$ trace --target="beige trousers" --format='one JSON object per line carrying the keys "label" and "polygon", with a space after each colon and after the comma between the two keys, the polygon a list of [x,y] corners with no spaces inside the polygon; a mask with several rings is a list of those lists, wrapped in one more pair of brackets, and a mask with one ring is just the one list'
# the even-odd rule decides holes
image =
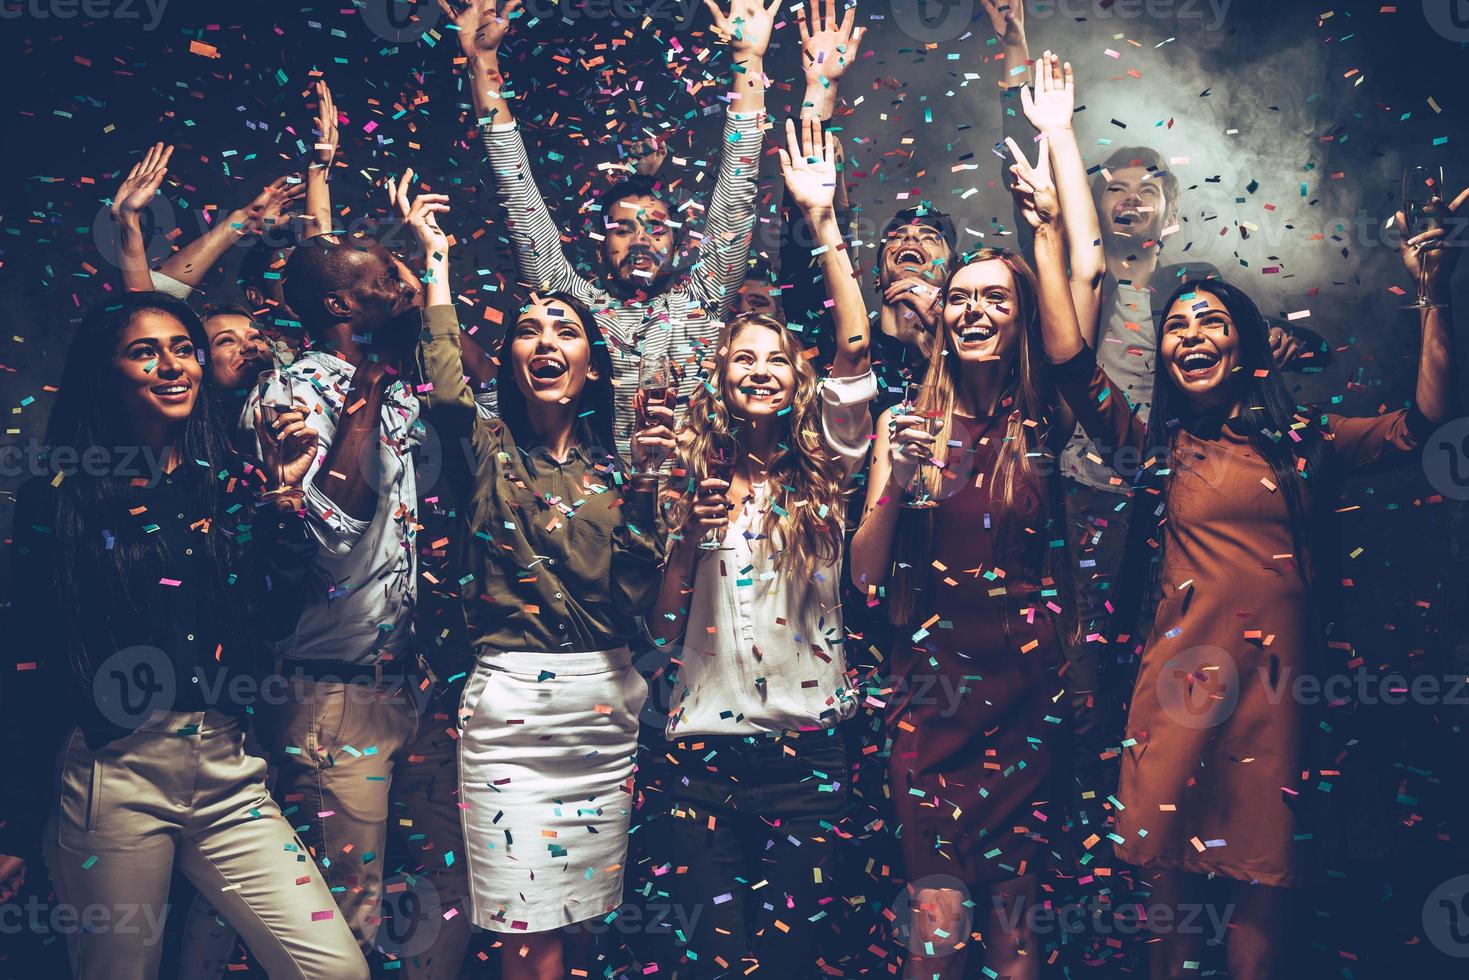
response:
{"label": "beige trousers", "polygon": [[405,768],[418,724],[416,692],[387,684],[302,681],[291,685],[291,699],[256,707],[255,733],[274,770],[274,795],[284,815],[307,846],[331,888],[338,908],[364,953],[372,951],[381,920],[387,826],[395,771]]}
{"label": "beige trousers", "polygon": [[171,875],[176,865],[238,931],[272,978],[299,980],[367,980],[369,970],[321,875],[264,787],[264,761],[244,753],[240,721],[217,712],[161,713],[136,732],[92,752],[78,729],[72,732],[59,758],[60,795],[44,844],[59,900],[74,909],[81,928],[68,933],[73,973],[80,980],[151,980],[158,972]]}

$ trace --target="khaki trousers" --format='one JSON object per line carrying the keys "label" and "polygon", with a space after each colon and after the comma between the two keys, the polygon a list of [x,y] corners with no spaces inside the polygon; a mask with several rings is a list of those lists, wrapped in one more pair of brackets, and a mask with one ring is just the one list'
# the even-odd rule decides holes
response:
{"label": "khaki trousers", "polygon": [[417,692],[398,684],[348,683],[305,680],[291,683],[291,698],[256,707],[255,732],[274,770],[274,795],[284,815],[306,844],[331,889],[339,910],[364,953],[372,951],[380,923],[389,804],[395,770],[407,765],[410,747],[418,726]]}
{"label": "khaki trousers", "polygon": [[74,909],[82,927],[68,934],[73,973],[80,980],[151,980],[158,972],[170,880],[175,864],[243,937],[271,977],[298,980],[367,980],[368,968],[323,879],[264,786],[264,761],[244,753],[240,721],[216,712],[162,713],[134,733],[92,752],[79,730],[73,731],[59,757],[59,800],[45,838],[46,856],[60,901]]}

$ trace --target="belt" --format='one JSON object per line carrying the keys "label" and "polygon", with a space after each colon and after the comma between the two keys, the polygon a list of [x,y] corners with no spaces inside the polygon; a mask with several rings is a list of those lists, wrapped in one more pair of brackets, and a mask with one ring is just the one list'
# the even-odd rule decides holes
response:
{"label": "belt", "polygon": [[277,673],[289,677],[302,677],[319,682],[354,683],[370,682],[376,686],[393,685],[409,682],[423,674],[419,661],[415,658],[407,663],[394,660],[369,664],[351,664],[343,662],[297,659],[287,659],[278,662]]}

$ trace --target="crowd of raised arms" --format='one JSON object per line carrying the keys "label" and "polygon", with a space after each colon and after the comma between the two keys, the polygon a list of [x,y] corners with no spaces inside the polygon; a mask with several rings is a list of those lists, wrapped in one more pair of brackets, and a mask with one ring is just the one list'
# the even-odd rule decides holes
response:
{"label": "crowd of raised arms", "polygon": [[[521,0],[444,2],[521,286],[490,312],[455,302],[450,195],[415,192],[411,170],[386,182],[390,204],[418,246],[402,254],[343,230],[329,194],[339,115],[319,82],[312,162],[150,269],[139,220],[163,184],[172,147],[149,148],[112,197],[124,289],[89,313],[71,345],[47,428],[50,447],[142,447],[159,472],[140,478],[63,466],[18,493],[13,532],[17,665],[5,710],[10,784],[0,829],[0,900],[43,873],[69,905],[165,907],[176,872],[197,892],[179,947],[188,976],[223,976],[238,939],[272,978],[366,978],[374,959],[406,977],[459,977],[478,928],[507,978],[614,975],[613,932],[584,928],[654,894],[692,910],[656,976],[841,976],[839,879],[857,769],[878,766],[906,915],[862,944],[892,943],[887,976],[1036,978],[1053,950],[1024,910],[1066,898],[1103,851],[1152,902],[1229,907],[1228,940],[1163,927],[1142,953],[1151,978],[1194,976],[1216,958],[1232,978],[1289,976],[1292,897],[1313,867],[1313,755],[1309,708],[1269,697],[1258,667],[1308,673],[1325,647],[1336,603],[1330,519],[1339,479],[1404,459],[1453,412],[1448,289],[1456,249],[1430,249],[1439,230],[1404,239],[1404,271],[1426,289],[1412,407],[1359,419],[1297,404],[1282,373],[1324,363],[1322,338],[1271,325],[1246,292],[1206,267],[1167,264],[1182,188],[1153,149],[1118,148],[1089,177],[1072,125],[1075,85],[1068,62],[1028,52],[1022,6],[984,0],[1007,65],[1000,98],[1017,247],[961,250],[954,220],[925,202],[891,216],[867,275],[855,268],[842,143],[828,123],[864,33],[832,0],[814,0],[795,17],[807,85],[798,118],[766,120],[764,59],[778,2],[705,0],[732,66],[716,172],[692,262],[657,144],[593,197],[594,242],[568,237],[541,195],[499,57]],[[404,843],[436,896],[431,943],[395,948],[381,934],[388,849]],[[240,303],[195,311],[184,299],[232,245],[304,205],[309,232],[245,260]],[[163,948],[121,928],[70,933],[70,966],[80,978],[153,978]],[[760,165],[767,140],[777,147],[784,194],[779,272],[750,254]],[[1225,708],[1210,674],[1226,658],[1239,669]],[[1204,693],[1180,705],[1165,680],[1182,670]],[[881,726],[867,758],[852,749],[852,722]],[[640,891],[624,880],[631,845],[650,871]],[[877,672],[859,683],[856,650],[873,650]]]}

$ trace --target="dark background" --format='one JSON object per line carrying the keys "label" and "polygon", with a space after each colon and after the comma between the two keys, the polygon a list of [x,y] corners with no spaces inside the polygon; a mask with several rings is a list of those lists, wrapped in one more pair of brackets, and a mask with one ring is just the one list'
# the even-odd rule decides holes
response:
{"label": "dark background", "polygon": [[[0,405],[7,409],[1,443],[39,440],[75,319],[118,285],[104,203],[141,150],[157,139],[177,145],[165,190],[168,209],[149,246],[156,257],[200,234],[201,222],[247,202],[265,181],[300,168],[311,139],[307,90],[316,72],[327,78],[345,118],[332,195],[347,223],[383,215],[382,179],[412,165],[424,187],[453,196],[454,282],[465,323],[477,323],[511,268],[501,220],[488,206],[480,153],[452,59],[458,48],[432,2],[416,8],[423,22],[394,39],[383,0],[298,7],[289,3],[169,1],[157,19],[139,2],[92,0],[90,20],[66,0],[0,0],[0,66],[6,95],[0,116]],[[1361,415],[1401,406],[1410,395],[1417,354],[1415,317],[1394,308],[1412,288],[1381,230],[1396,206],[1401,168],[1410,163],[1444,164],[1451,190],[1469,184],[1465,94],[1469,10],[1456,28],[1449,3],[1306,3],[1072,2],[1029,6],[1031,54],[1053,46],[1077,65],[1080,140],[1090,166],[1122,144],[1158,146],[1185,187],[1179,232],[1168,239],[1164,257],[1210,260],[1275,315],[1298,313],[1334,347],[1333,365],[1301,381],[1300,398]],[[1331,787],[1339,831],[1302,921],[1313,949],[1310,977],[1464,976],[1469,920],[1456,919],[1464,944],[1430,941],[1449,911],[1427,900],[1436,887],[1468,869],[1463,691],[1455,703],[1349,704],[1331,712],[1343,749]],[[652,0],[555,4],[542,0],[517,25],[503,62],[522,99],[513,108],[529,132],[540,185],[570,232],[582,226],[579,209],[640,132],[676,129],[673,158],[663,173],[682,195],[699,196],[712,186],[726,60],[722,51],[697,58],[710,41],[704,9]],[[841,87],[849,113],[838,116],[868,237],[896,209],[925,197],[956,216],[963,247],[1010,242],[1011,206],[1000,184],[997,43],[977,2],[866,0],[858,19],[870,27],[865,53]],[[1469,668],[1468,485],[1431,486],[1417,466],[1349,483],[1343,496],[1349,615],[1338,631],[1373,673],[1462,677]],[[860,954],[900,886],[859,859],[847,893],[858,911],[849,973],[888,965]],[[802,90],[794,23],[767,56],[770,113],[779,121]],[[776,254],[778,179],[762,189],[756,249]],[[237,251],[204,286],[208,301],[229,300]],[[1097,967],[1060,957],[1053,969],[1091,976],[1125,968],[1127,955]],[[0,477],[0,533],[9,527],[9,494],[27,473]],[[1460,272],[1456,297],[1469,300],[1469,273]]]}

